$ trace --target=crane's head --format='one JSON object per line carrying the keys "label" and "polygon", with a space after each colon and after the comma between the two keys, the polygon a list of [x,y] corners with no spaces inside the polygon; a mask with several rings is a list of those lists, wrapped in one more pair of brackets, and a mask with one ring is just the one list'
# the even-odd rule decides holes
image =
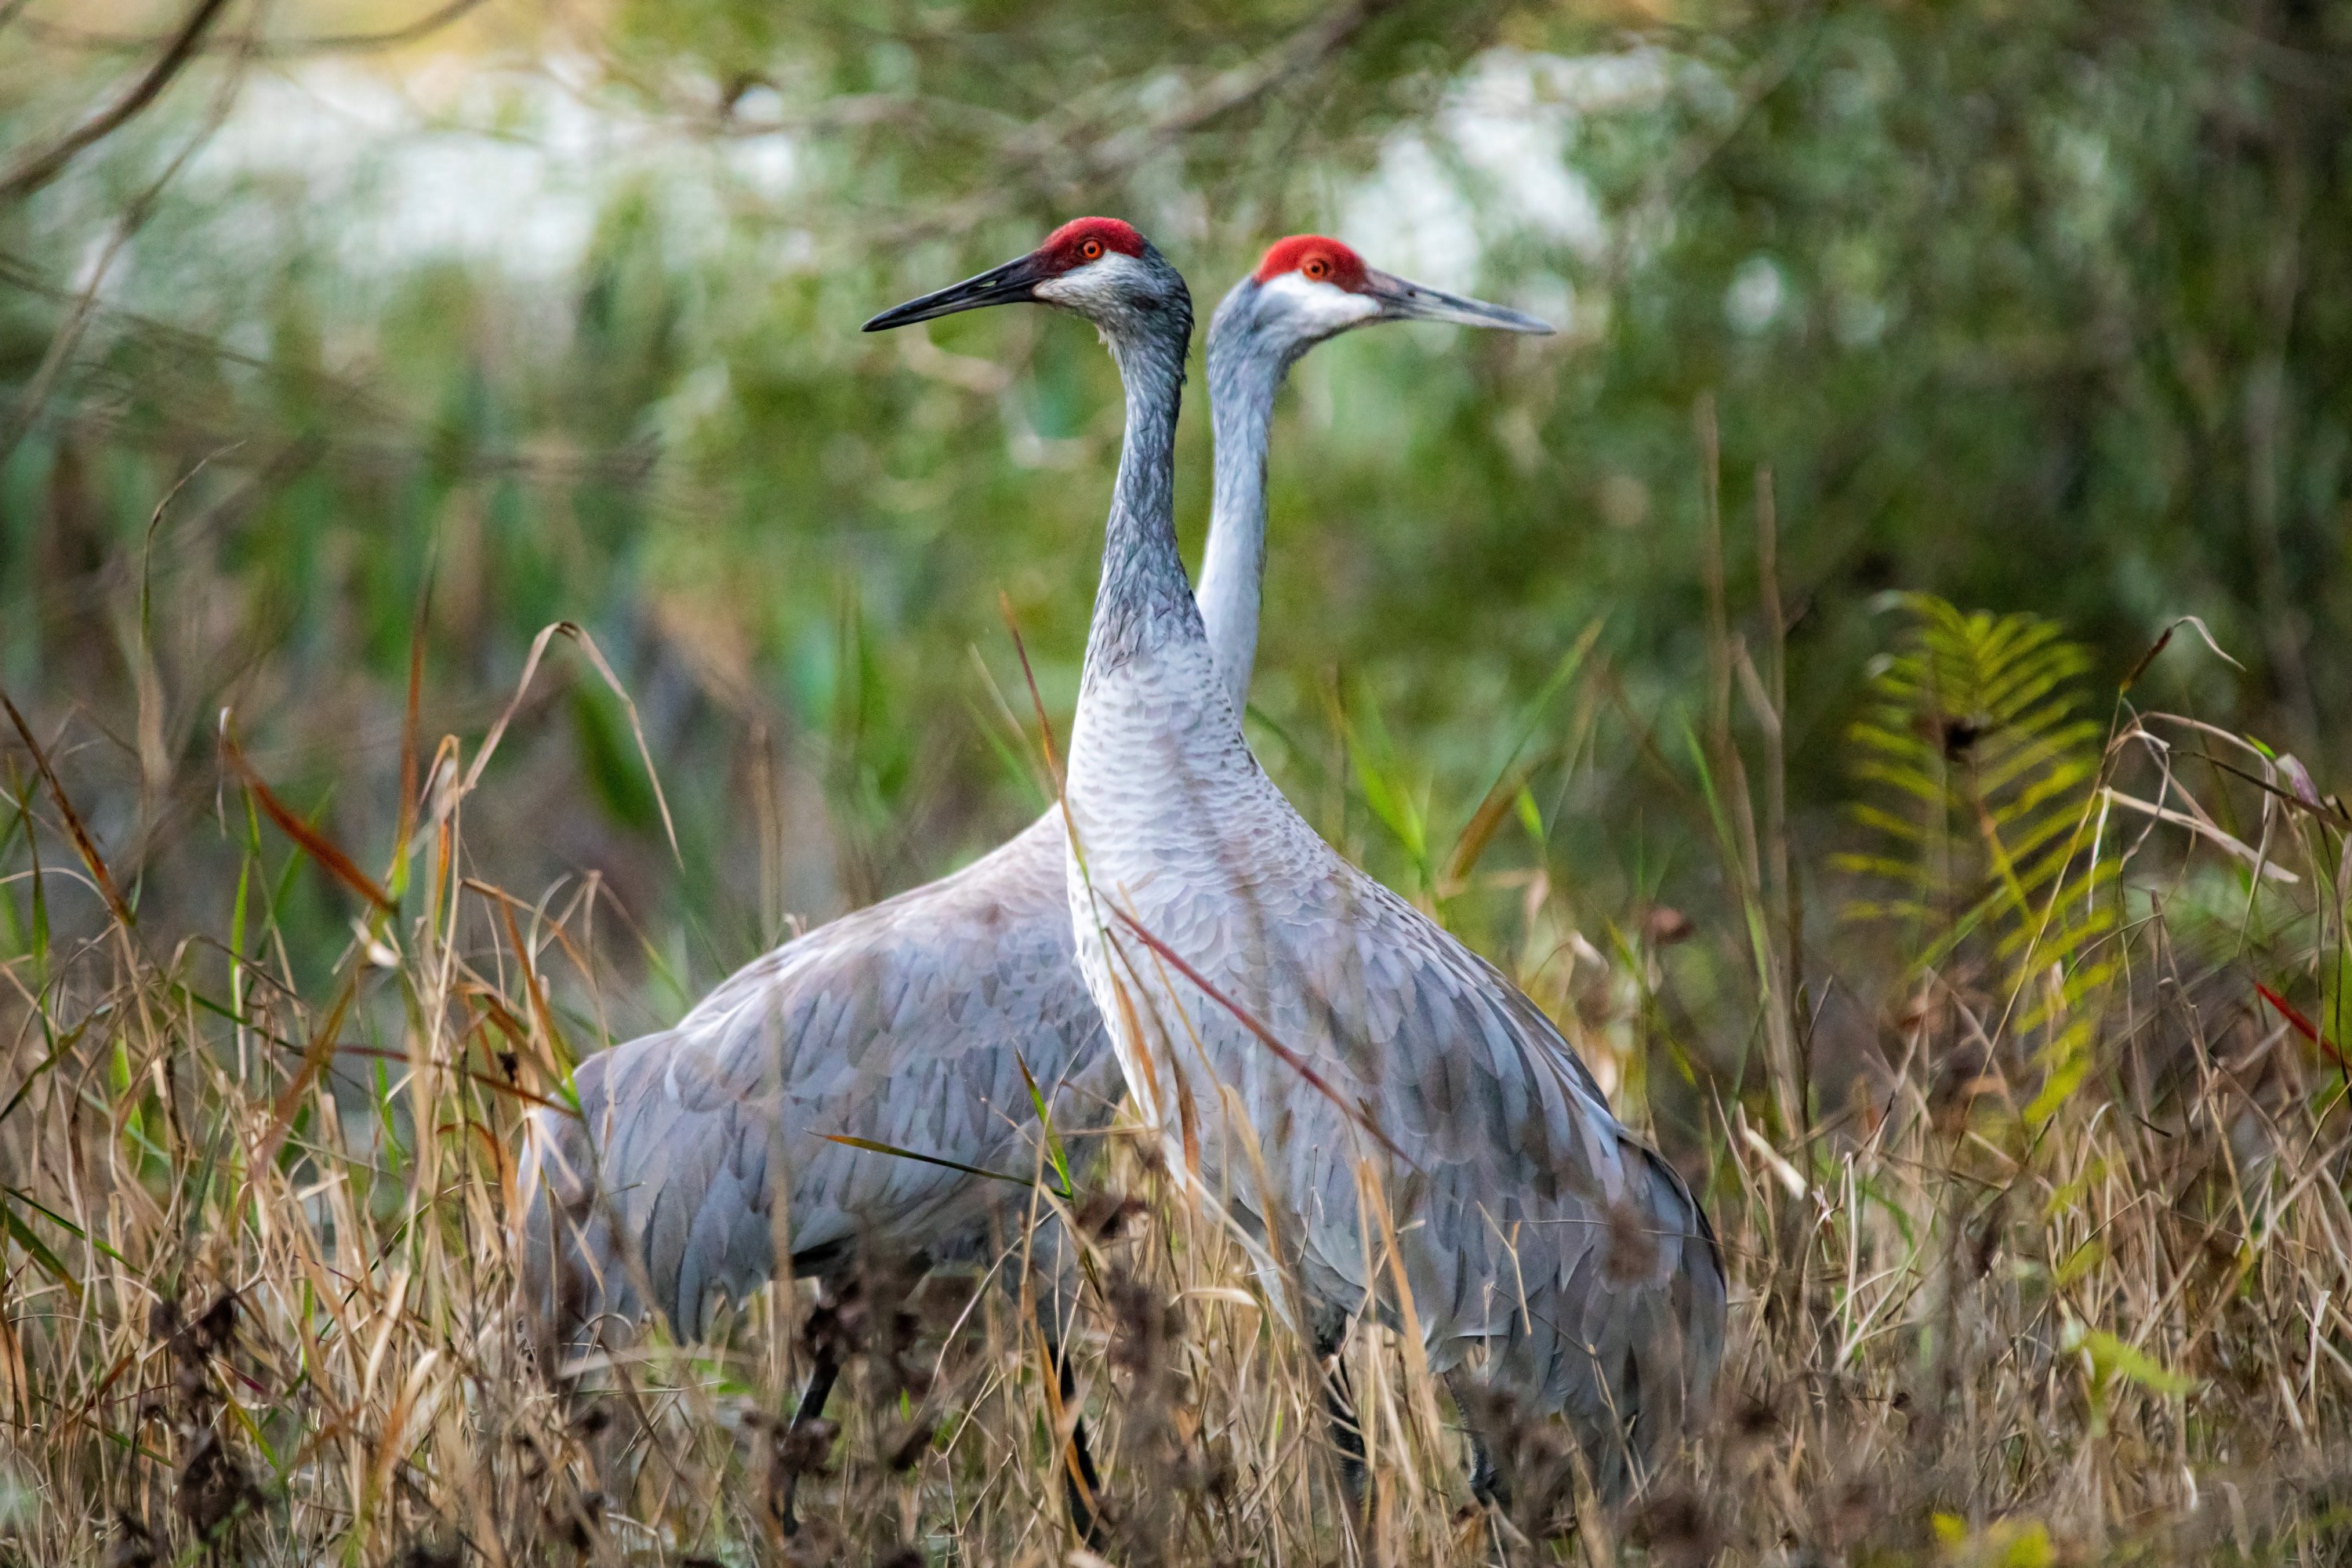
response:
{"label": "crane's head", "polygon": [[1245,337],[1255,346],[1291,359],[1319,342],[1356,327],[1378,321],[1423,321],[1546,335],[1554,330],[1549,324],[1523,313],[1414,283],[1370,267],[1354,249],[1337,240],[1317,235],[1296,235],[1276,242],[1267,250],[1256,270],[1235,286],[1219,309],[1212,335],[1213,353],[1220,336],[1234,342]]}
{"label": "crane's head", "polygon": [[1083,217],[1061,226],[1034,251],[961,282],[887,310],[865,322],[865,331],[881,331],[987,306],[1032,300],[1059,307],[1093,321],[1115,344],[1145,332],[1190,333],[1191,302],[1181,277],[1133,226],[1111,217]]}

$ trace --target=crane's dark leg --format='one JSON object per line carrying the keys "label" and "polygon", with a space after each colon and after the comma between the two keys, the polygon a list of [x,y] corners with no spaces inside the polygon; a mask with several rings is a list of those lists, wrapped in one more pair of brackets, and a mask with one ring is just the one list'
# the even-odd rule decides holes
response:
{"label": "crane's dark leg", "polygon": [[1366,1447],[1340,1347],[1344,1335],[1344,1322],[1319,1327],[1314,1342],[1318,1363],[1325,1370],[1324,1396],[1335,1448],[1338,1453],[1342,1489],[1350,1511],[1361,1515],[1366,1484]]}
{"label": "crane's dark leg", "polygon": [[[1030,1279],[1041,1285],[1027,1307],[1055,1376],[1060,1405],[1065,1411],[1073,1411],[1078,1398],[1075,1377],[1062,1333],[1063,1325],[1073,1320],[1078,1301],[1077,1248],[1057,1214],[1048,1213],[1039,1220],[1030,1234]],[[1103,1544],[1102,1489],[1082,1415],[1074,1415],[1066,1450],[1057,1457],[1073,1525],[1085,1546],[1097,1549]],[[1024,1282],[1014,1270],[1004,1275],[1006,1287],[1018,1294]]]}
{"label": "crane's dark leg", "polygon": [[1496,1466],[1484,1434],[1474,1427],[1468,1433],[1473,1457],[1470,1482],[1475,1499],[1480,1503],[1507,1513],[1511,1500],[1511,1488]]}
{"label": "crane's dark leg", "polygon": [[[1097,1510],[1102,1486],[1092,1457],[1082,1415],[1074,1419],[1068,1452],[1062,1466],[1072,1521],[1083,1542],[1090,1548],[1101,1545]],[[1058,1339],[1048,1331],[1048,1338],[1054,1342],[1052,1354],[1063,1405],[1067,1409],[1076,1399],[1076,1383],[1067,1357]]]}
{"label": "crane's dark leg", "polygon": [[839,1357],[829,1342],[821,1339],[814,1348],[810,1376],[798,1408],[780,1447],[781,1477],[777,1482],[773,1503],[782,1534],[794,1536],[800,1527],[793,1508],[798,1479],[804,1471],[817,1468],[823,1458],[822,1447],[811,1429],[820,1419],[841,1369]]}
{"label": "crane's dark leg", "polygon": [[1486,1426],[1490,1401],[1480,1398],[1481,1389],[1467,1373],[1458,1369],[1445,1378],[1471,1446],[1472,1458],[1470,1482],[1475,1500],[1508,1514],[1514,1493],[1508,1477],[1496,1461],[1491,1439]]}

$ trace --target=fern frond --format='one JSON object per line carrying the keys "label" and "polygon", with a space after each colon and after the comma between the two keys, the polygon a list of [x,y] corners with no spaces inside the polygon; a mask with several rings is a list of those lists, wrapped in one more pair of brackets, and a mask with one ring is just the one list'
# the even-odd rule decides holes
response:
{"label": "fern frond", "polygon": [[[2098,773],[2101,727],[2084,714],[2080,679],[2093,667],[2090,656],[2054,623],[2034,616],[1966,612],[1934,595],[1913,593],[1897,601],[1907,619],[1896,648],[1874,665],[1864,709],[1847,730],[1851,773],[1861,794],[1847,814],[1868,842],[1837,859],[1840,868],[1881,885],[1889,897],[1854,900],[1857,918],[1899,917],[1912,925],[1916,963],[1943,967],[1970,953],[1981,984],[2015,994],[2034,970],[2067,962],[2113,923],[2095,896],[2112,879],[2096,865],[2085,816]],[[2038,994],[2029,1004],[2039,1026],[2058,1026]]]}
{"label": "fern frond", "polygon": [[1919,765],[1907,765],[1882,760],[1871,760],[1857,764],[1853,771],[1857,779],[1883,784],[1916,800],[1932,802],[1938,800],[1945,793],[1944,781]]}
{"label": "fern frond", "polygon": [[[1926,830],[1918,824],[1866,803],[1855,803],[1849,807],[1848,815],[1859,826],[1870,828],[1901,843],[1918,843],[1927,837]],[[1841,862],[1853,858],[1842,856],[1835,858]]]}

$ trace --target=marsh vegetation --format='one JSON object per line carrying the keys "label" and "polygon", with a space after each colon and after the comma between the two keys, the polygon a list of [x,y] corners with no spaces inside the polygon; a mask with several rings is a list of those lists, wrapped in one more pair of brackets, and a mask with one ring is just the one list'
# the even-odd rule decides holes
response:
{"label": "marsh vegetation", "polygon": [[[2340,5],[1649,8],[1391,5],[450,6],[402,19],[229,3],[0,7],[0,1555],[26,1563],[1065,1562],[1075,1548],[1056,1459],[1067,1408],[1012,1296],[980,1268],[763,1292],[693,1347],[652,1334],[582,1394],[527,1352],[508,1244],[517,1125],[584,1054],[672,1020],[722,975],[794,930],[964,863],[1029,819],[1052,790],[1044,737],[1066,732],[1119,412],[1112,374],[1079,328],[1013,315],[861,341],[872,309],[1009,253],[1076,210],[1135,217],[1212,299],[1278,232],[1334,228],[1379,263],[1548,314],[1556,340],[1368,334],[1303,365],[1276,433],[1267,623],[1250,735],[1316,827],[1517,978],[1709,1204],[1734,1279],[1720,1407],[1624,1511],[1599,1509],[1558,1430],[1516,1427],[1526,1486],[1502,1516],[1471,1506],[1458,1411],[1391,1335],[1349,1339],[1371,1479],[1360,1515],[1345,1506],[1311,1353],[1129,1132],[1062,1203],[1089,1244],[1071,1345],[1103,1479],[1101,1557],[1131,1563],[2333,1563],[2352,1542],[2352,1126],[2344,1050],[2352,682],[2325,631],[2346,621],[2352,476],[2352,15]],[[850,1353],[827,1442],[789,1439],[782,1421],[819,1339]],[[1190,539],[1206,510],[1206,423],[1192,411],[1179,463]],[[793,1474],[806,1527],[785,1538],[772,1502]]]}

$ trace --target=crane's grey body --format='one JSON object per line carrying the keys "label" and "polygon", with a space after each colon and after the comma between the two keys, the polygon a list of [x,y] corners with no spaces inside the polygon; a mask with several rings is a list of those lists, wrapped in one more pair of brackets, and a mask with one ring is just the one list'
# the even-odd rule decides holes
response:
{"label": "crane's grey body", "polygon": [[1105,1123],[1123,1088],[1097,1014],[1074,972],[1063,875],[1064,829],[1055,812],[963,871],[822,925],[737,972],[675,1026],[583,1060],[573,1079],[583,1114],[538,1113],[527,1161],[526,1268],[536,1296],[569,1334],[606,1315],[626,1321],[656,1305],[681,1336],[700,1336],[720,1298],[738,1300],[774,1274],[777,1238],[787,1236],[797,1272],[828,1275],[866,1247],[892,1258],[939,1261],[973,1254],[1008,1207],[1027,1208],[1024,1190],[951,1169],[830,1141],[831,1133],[1025,1177],[1035,1168],[1037,1121],[1023,1067],[1051,1097],[1057,1124],[1074,1131]]}
{"label": "crane's grey body", "polygon": [[[824,1276],[845,1268],[862,1245],[892,1258],[941,1261],[975,1255],[1030,1205],[1026,1192],[962,1172],[831,1142],[831,1133],[1024,1177],[1035,1169],[1038,1127],[1022,1067],[1050,1092],[1057,1129],[1079,1134],[1105,1125],[1125,1088],[1099,1016],[1073,960],[1064,818],[1056,807],[994,852],[960,872],[819,927],[740,970],[675,1026],[586,1058],[574,1077],[581,1115],[543,1109],[531,1116],[521,1174],[526,1290],[560,1339],[573,1341],[598,1321],[629,1322],[657,1307],[679,1336],[700,1337],[720,1299],[739,1300],[774,1274],[777,1238],[787,1237],[796,1273]],[[1237,702],[1247,690],[1256,636],[1264,548],[1265,434],[1281,376],[1318,339],[1307,321],[1285,333],[1261,317],[1242,315],[1209,348],[1217,403],[1217,488],[1202,584]],[[1067,1146],[1081,1160],[1093,1145],[1080,1138]]]}
{"label": "crane's grey body", "polygon": [[[1673,1428],[1683,1398],[1704,1391],[1720,1351],[1724,1291],[1711,1237],[1679,1179],[1618,1124],[1558,1031],[1498,973],[1325,847],[1259,772],[1241,735],[1262,573],[1265,427],[1283,372],[1314,341],[1381,315],[1315,296],[1328,318],[1283,337],[1265,313],[1285,284],[1237,288],[1212,334],[1209,374],[1217,399],[1218,500],[1197,609],[1176,555],[1171,508],[1173,428],[1190,311],[1178,278],[1148,249],[1141,262],[1114,256],[1034,291],[1094,318],[1119,356],[1130,414],[1071,761],[1070,800],[1097,898],[1090,897],[1055,813],[964,872],[814,931],[738,974],[678,1026],[585,1062],[575,1079],[583,1115],[536,1114],[524,1172],[527,1279],[565,1332],[658,1305],[686,1335],[702,1331],[710,1305],[768,1277],[782,1233],[802,1272],[837,1269],[864,1244],[937,1259],[974,1247],[1017,1188],[824,1140],[828,1131],[1000,1170],[1030,1170],[1035,1133],[1019,1065],[1058,1090],[1056,1121],[1078,1129],[1100,1122],[1123,1077],[1184,1166],[1175,1086],[1182,1073],[1206,1130],[1199,1183],[1261,1238],[1277,1291],[1296,1277],[1316,1328],[1367,1306],[1396,1321],[1378,1238],[1355,1206],[1358,1158],[1370,1155],[1391,1214],[1414,1312],[1440,1371],[1475,1366],[1537,1414],[1566,1409],[1600,1462]],[[1405,1152],[1394,1160],[1108,914],[1114,903],[1273,1027]],[[1145,1027],[1106,1037],[1122,987],[1139,1003]],[[1235,1140],[1247,1134],[1268,1160],[1262,1186]]]}
{"label": "crane's grey body", "polygon": [[[1491,965],[1329,848],[1288,805],[1257,765],[1178,563],[1168,487],[1181,347],[1109,333],[1129,387],[1129,448],[1110,520],[1065,788],[1075,837],[1069,887],[1080,962],[1141,1113],[1162,1132],[1171,1170],[1188,1171],[1187,1116],[1199,1163],[1188,1178],[1258,1240],[1274,1290],[1317,1327],[1363,1310],[1401,1325],[1409,1306],[1392,1286],[1391,1246],[1433,1369],[1483,1379],[1529,1415],[1565,1414],[1612,1488],[1706,1396],[1720,1357],[1726,1291],[1713,1235],[1680,1176],[1615,1120],[1589,1074],[1550,1020]],[[1328,1097],[1257,1036],[1259,1025],[1328,1083]],[[1221,1002],[1144,940],[1146,932],[1222,994]],[[1385,1219],[1359,1204],[1365,1180],[1380,1191]]]}

